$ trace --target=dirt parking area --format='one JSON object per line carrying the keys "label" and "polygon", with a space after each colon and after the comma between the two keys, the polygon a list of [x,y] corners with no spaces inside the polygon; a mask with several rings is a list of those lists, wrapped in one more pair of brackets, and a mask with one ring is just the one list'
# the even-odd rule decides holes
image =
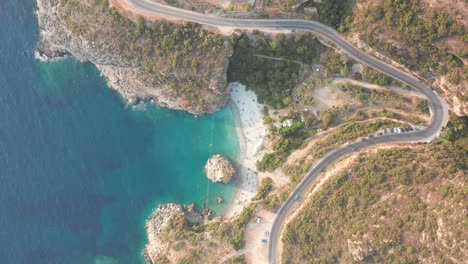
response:
{"label": "dirt parking area", "polygon": [[[252,264],[259,264],[267,262],[267,254],[269,235],[269,231],[271,230],[272,224],[276,214],[263,209],[257,211],[256,218],[251,222],[247,225],[245,237],[246,241],[246,251],[245,256],[247,263]],[[258,216],[260,220],[258,222]]]}

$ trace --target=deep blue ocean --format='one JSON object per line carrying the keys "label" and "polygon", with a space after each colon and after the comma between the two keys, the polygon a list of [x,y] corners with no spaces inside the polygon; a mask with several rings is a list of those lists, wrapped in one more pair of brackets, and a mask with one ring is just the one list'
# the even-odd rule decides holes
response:
{"label": "deep blue ocean", "polygon": [[39,62],[34,57],[34,49],[39,37],[34,0],[0,0],[0,264],[30,263],[35,264],[114,263],[129,264],[142,262],[141,251],[146,241],[144,222],[151,212],[160,202],[205,203],[221,212],[224,208],[216,205],[215,199],[219,194],[229,201],[233,194],[233,185],[211,184],[204,175],[203,167],[210,154],[221,153],[235,159],[238,153],[238,146],[232,114],[228,108],[214,114],[198,118],[184,112],[161,109],[151,105],[135,108],[127,105],[121,97],[108,87],[105,80],[93,65],[69,59],[51,64]]}

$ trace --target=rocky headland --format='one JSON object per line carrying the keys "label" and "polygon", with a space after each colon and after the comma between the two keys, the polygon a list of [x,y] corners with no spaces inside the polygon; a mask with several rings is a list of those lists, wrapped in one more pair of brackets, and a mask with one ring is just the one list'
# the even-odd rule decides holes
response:
{"label": "rocky headland", "polygon": [[120,15],[107,1],[87,0],[37,0],[41,40],[36,49],[36,57],[44,61],[48,61],[69,55],[81,61],[94,63],[107,79],[111,87],[117,91],[132,104],[153,100],[160,106],[185,111],[199,115],[216,111],[223,107],[228,99],[226,76],[228,60],[232,53],[232,43],[222,36],[204,30],[198,25],[193,24],[177,25],[158,21],[149,23],[140,17],[131,20]]}
{"label": "rocky headland", "polygon": [[209,158],[205,166],[205,171],[209,179],[213,182],[222,182],[227,183],[234,177],[235,171],[234,167],[230,160],[226,157],[220,154],[216,154]]}
{"label": "rocky headland", "polygon": [[170,249],[173,241],[168,238],[174,235],[170,232],[175,232],[178,230],[177,226],[181,223],[186,223],[190,225],[197,224],[202,224],[214,218],[214,212],[204,206],[202,211],[198,210],[194,203],[187,206],[173,203],[169,203],[167,204],[163,204],[156,210],[152,214],[146,223],[146,229],[148,237],[148,242],[145,247],[143,254],[148,263],[159,263],[160,259],[165,257],[165,256]]}

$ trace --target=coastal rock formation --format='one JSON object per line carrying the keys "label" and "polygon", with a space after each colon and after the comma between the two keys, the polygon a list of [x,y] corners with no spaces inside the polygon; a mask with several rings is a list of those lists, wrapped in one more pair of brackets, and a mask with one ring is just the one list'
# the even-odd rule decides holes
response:
{"label": "coastal rock formation", "polygon": [[107,79],[111,87],[117,91],[132,104],[137,104],[141,101],[154,101],[160,106],[186,111],[199,115],[216,111],[223,107],[228,99],[226,75],[228,60],[232,53],[232,46],[228,40],[221,36],[204,30],[199,25],[187,24],[179,26],[165,22],[157,21],[149,23],[140,18],[133,21],[122,16],[106,0],[38,0],[38,18],[41,40],[36,49],[36,58],[46,61],[70,55],[81,61],[94,63]]}
{"label": "coastal rock formation", "polygon": [[234,175],[235,170],[232,164],[229,159],[222,155],[218,154],[209,158],[205,166],[205,170],[208,178],[214,182],[222,182],[226,183],[230,181]]}
{"label": "coastal rock formation", "polygon": [[158,258],[169,250],[170,242],[165,239],[173,229],[171,226],[181,219],[191,224],[200,223],[213,219],[215,213],[206,207],[205,206],[201,212],[196,208],[195,204],[191,204],[187,206],[173,203],[169,203],[167,204],[163,204],[156,210],[152,214],[146,223],[146,229],[148,238],[148,242],[145,247],[143,254],[148,263],[158,263]]}

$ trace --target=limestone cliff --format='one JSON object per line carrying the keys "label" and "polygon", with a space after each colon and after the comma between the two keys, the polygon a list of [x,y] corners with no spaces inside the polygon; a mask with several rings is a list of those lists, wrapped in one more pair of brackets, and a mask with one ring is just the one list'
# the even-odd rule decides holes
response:
{"label": "limestone cliff", "polygon": [[232,44],[222,36],[202,30],[200,26],[189,24],[178,26],[164,22],[149,23],[140,18],[133,21],[122,16],[105,1],[91,0],[38,0],[38,17],[41,39],[37,47],[37,57],[46,61],[66,55],[71,55],[79,60],[93,63],[109,81],[109,85],[131,103],[153,100],[161,106],[188,111],[194,114],[202,114],[216,111],[223,107],[228,99],[226,72],[229,58],[232,52]]}
{"label": "limestone cliff", "polygon": [[217,154],[209,158],[205,166],[205,170],[208,178],[214,182],[222,182],[226,183],[230,181],[234,175],[235,170],[232,164],[229,159],[222,155]]}

